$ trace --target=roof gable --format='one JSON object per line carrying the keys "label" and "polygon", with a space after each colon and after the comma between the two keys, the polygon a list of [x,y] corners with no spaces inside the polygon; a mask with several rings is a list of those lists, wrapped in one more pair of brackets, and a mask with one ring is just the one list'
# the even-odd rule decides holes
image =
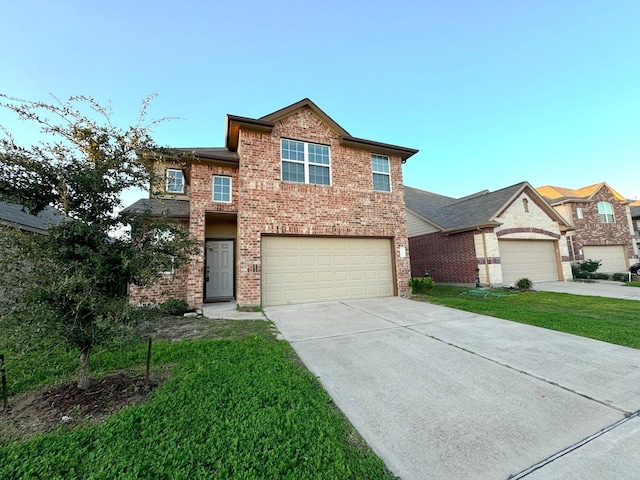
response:
{"label": "roof gable", "polygon": [[330,117],[313,102],[310,99],[306,98],[300,101],[269,114],[262,117],[258,120],[275,123],[280,120],[290,115],[296,111],[303,108],[308,108],[338,135],[341,136],[351,136],[348,132]]}
{"label": "roof gable", "polygon": [[577,189],[572,189],[561,187],[546,185],[536,189],[538,193],[542,195],[546,199],[553,204],[559,204],[564,202],[581,200],[590,201],[602,188],[607,188],[615,198],[621,202],[626,202],[626,199],[605,182],[599,183]]}
{"label": "roof gable", "polygon": [[549,217],[568,228],[569,224],[544,200],[528,182],[522,182],[493,192],[485,191],[457,199],[442,196],[405,186],[405,203],[408,209],[440,225],[443,232],[463,231],[483,227],[491,227],[500,225],[496,218],[516,200],[524,191],[536,201]]}
{"label": "roof gable", "polygon": [[227,115],[226,148],[231,152],[236,152],[238,147],[240,129],[244,129],[268,133],[272,131],[277,122],[303,108],[308,108],[324,123],[338,135],[340,144],[346,147],[369,150],[375,153],[379,153],[391,156],[399,156],[403,163],[410,157],[417,153],[417,149],[410,148],[368,140],[351,136],[348,132],[309,99],[306,98],[300,101],[257,119],[232,115]]}

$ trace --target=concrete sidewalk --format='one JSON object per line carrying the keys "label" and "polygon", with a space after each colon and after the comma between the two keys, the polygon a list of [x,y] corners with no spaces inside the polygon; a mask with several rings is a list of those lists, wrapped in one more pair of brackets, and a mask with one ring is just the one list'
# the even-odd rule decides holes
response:
{"label": "concrete sidewalk", "polygon": [[[497,319],[395,297],[386,298],[265,308],[267,314],[372,448],[396,475],[404,479],[443,478],[495,479],[520,478],[635,478],[640,468],[640,458],[634,450],[640,439],[640,419],[633,414],[640,409],[640,351]],[[546,462],[567,451],[559,460]]]}
{"label": "concrete sidewalk", "polygon": [[624,285],[624,283],[605,281],[596,281],[592,283],[580,282],[559,282],[551,282],[535,283],[532,290],[553,292],[589,296],[595,296],[633,300],[640,300],[640,287],[629,287]]}

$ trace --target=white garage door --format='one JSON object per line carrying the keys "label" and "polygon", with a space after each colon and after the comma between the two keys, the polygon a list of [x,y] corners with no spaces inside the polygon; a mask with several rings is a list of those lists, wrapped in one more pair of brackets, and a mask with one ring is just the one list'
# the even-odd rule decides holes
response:
{"label": "white garage door", "polygon": [[555,242],[551,241],[517,240],[500,240],[499,245],[500,255],[504,285],[512,284],[523,278],[527,278],[533,282],[555,281],[559,280],[558,272],[554,247]]}
{"label": "white garage door", "polygon": [[584,259],[598,260],[602,262],[601,266],[598,268],[598,272],[611,273],[626,272],[628,268],[624,246],[584,246],[583,249]]}
{"label": "white garage door", "polygon": [[293,303],[304,303],[348,299],[377,297],[394,295],[393,269],[391,256],[392,244],[390,239],[264,236],[262,240],[262,304],[266,306]]}

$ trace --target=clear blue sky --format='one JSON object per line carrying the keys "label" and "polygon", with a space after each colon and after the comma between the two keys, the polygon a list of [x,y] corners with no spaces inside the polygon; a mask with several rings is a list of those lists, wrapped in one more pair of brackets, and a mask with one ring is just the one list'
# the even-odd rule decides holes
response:
{"label": "clear blue sky", "polygon": [[[627,198],[640,197],[640,0],[563,0],[333,1],[161,1],[153,2],[112,0],[108,2],[25,0],[3,3],[0,23],[0,92],[34,100],[85,94],[111,103],[123,126],[133,121],[142,98],[157,92],[151,115],[181,117],[156,129],[156,142],[172,146],[224,146],[225,113],[256,118],[308,97],[354,136],[420,149],[404,166],[404,184],[451,196],[462,196],[484,189],[496,190],[526,179],[535,187],[547,184],[575,188],[605,181]],[[14,132],[24,127],[0,111],[0,122]]]}

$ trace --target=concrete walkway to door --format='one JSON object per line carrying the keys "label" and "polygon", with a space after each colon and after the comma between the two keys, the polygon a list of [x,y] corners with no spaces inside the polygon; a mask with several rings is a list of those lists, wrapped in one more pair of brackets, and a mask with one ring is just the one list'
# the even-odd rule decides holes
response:
{"label": "concrete walkway to door", "polygon": [[586,479],[637,478],[640,462],[637,447],[640,437],[640,351],[557,332],[396,297],[264,308],[266,313],[360,433],[393,472],[403,479],[505,479],[509,478],[546,479]]}

